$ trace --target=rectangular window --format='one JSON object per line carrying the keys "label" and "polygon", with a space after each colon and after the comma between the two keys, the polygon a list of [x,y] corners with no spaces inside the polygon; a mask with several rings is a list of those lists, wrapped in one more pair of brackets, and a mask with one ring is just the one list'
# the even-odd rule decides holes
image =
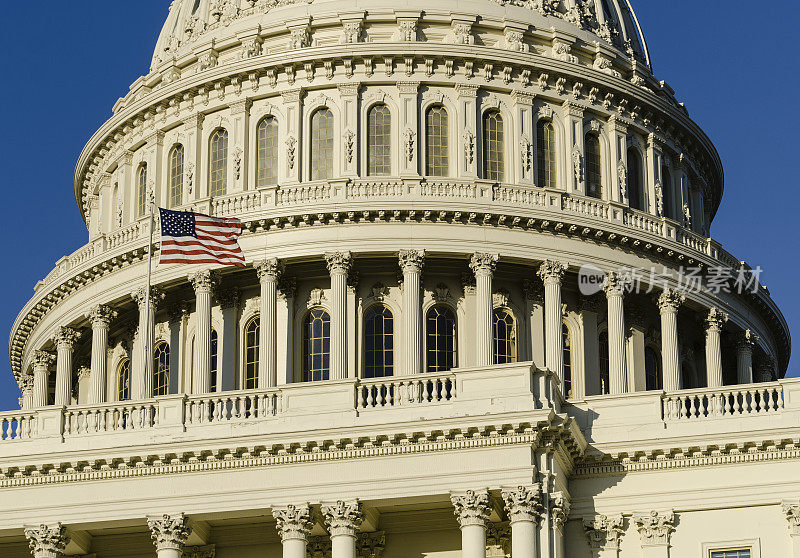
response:
{"label": "rectangular window", "polygon": [[738,549],[718,550],[714,550],[710,551],[710,558],[751,558],[751,549]]}

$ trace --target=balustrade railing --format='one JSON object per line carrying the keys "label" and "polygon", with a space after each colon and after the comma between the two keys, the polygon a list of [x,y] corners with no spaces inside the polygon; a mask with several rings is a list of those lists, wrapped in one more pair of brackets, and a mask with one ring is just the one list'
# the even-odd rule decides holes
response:
{"label": "balustrade railing", "polygon": [[431,375],[400,377],[394,377],[362,381],[356,388],[356,400],[357,408],[361,410],[368,409],[430,404],[448,402],[456,398],[456,388],[455,377],[452,373],[442,375]]}
{"label": "balustrade railing", "polygon": [[11,413],[4,413],[0,419],[0,441],[16,441],[30,439],[36,436],[37,424],[35,412],[25,411],[18,411]]}
{"label": "balustrade railing", "polygon": [[64,419],[64,436],[70,436],[86,434],[128,431],[148,429],[158,425],[158,404],[154,401],[140,401],[138,402],[123,402],[93,406],[87,405],[67,408]]}
{"label": "balustrade railing", "polygon": [[266,392],[254,392],[250,391],[232,392],[222,392],[208,395],[190,396],[185,402],[185,425],[219,423],[242,422],[268,418],[281,413],[281,399],[279,390]]}
{"label": "balustrade railing", "polygon": [[714,389],[687,390],[665,394],[662,401],[663,420],[668,422],[709,419],[716,418],[774,414],[783,412],[785,408],[783,388],[781,384],[752,384]]}

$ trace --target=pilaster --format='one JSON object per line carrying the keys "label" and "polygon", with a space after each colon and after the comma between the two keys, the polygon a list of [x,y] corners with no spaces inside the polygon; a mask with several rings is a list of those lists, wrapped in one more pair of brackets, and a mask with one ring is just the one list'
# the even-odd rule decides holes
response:
{"label": "pilaster", "polygon": [[610,516],[600,515],[588,520],[584,520],[584,529],[592,554],[592,558],[618,558],[619,554],[621,538],[624,532],[623,523],[623,516],[621,514],[614,516]]}
{"label": "pilaster", "polygon": [[664,513],[660,513],[656,511],[652,511],[647,514],[635,515],[633,519],[640,536],[642,549],[643,558],[669,558],[670,537],[675,528],[675,515],[672,511]]}

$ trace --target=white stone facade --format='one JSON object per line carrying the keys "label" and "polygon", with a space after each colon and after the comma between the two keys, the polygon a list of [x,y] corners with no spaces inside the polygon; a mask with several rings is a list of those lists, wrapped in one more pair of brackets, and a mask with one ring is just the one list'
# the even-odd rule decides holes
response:
{"label": "white stone facade", "polygon": [[[723,268],[750,280],[753,272],[708,236],[722,196],[722,167],[715,149],[665,84],[651,75],[647,48],[628,3],[617,0],[406,2],[401,8],[376,0],[356,3],[175,0],[156,47],[152,67],[115,106],[112,118],[90,139],[78,163],[74,190],[89,233],[88,245],[59,261],[18,316],[11,333],[10,358],[21,391],[20,410],[0,414],[0,553],[4,556],[242,556],[604,558],[700,556],[731,549],[742,557],[800,556],[800,383],[784,378],[791,348],[786,323],[764,286],[745,293],[707,287]],[[246,268],[155,267],[149,314],[144,303],[149,199],[161,206],[242,219]],[[578,269],[590,263],[608,272],[603,290],[590,297],[580,294]],[[619,269],[656,269],[636,294],[627,291]],[[702,268],[706,288],[686,292],[685,268]]]}

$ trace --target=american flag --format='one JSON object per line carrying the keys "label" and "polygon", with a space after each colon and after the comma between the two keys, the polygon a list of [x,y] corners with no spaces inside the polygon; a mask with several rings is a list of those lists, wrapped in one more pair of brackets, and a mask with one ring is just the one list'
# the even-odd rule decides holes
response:
{"label": "american flag", "polygon": [[245,267],[244,255],[238,244],[238,239],[241,233],[241,220],[235,219],[219,218],[193,212],[175,211],[159,208],[161,235],[161,249],[159,263],[182,263],[193,264],[212,263]]}

